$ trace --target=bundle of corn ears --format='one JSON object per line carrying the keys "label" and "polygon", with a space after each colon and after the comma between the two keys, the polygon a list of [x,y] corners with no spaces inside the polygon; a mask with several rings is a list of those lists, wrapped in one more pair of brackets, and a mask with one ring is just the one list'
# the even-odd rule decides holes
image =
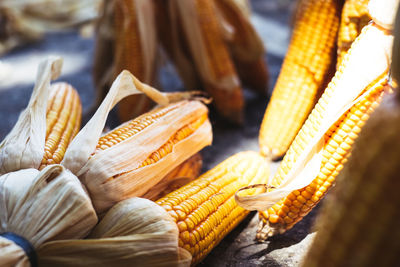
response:
{"label": "bundle of corn ears", "polygon": [[342,169],[351,153],[352,146],[369,117],[381,102],[384,95],[392,93],[389,84],[389,77],[392,52],[393,36],[391,31],[395,12],[398,5],[399,0],[388,0],[386,1],[370,1],[369,8],[373,22],[365,26],[344,57],[335,75],[294,140],[284,158],[275,176],[269,182],[267,186],[261,186],[266,192],[257,195],[247,196],[241,196],[239,191],[236,197],[240,205],[248,209],[255,209],[260,211],[260,226],[256,238],[261,241],[272,235],[284,232],[292,227],[312,210],[334,184],[335,179]]}
{"label": "bundle of corn ears", "polygon": [[38,40],[42,38],[45,33],[73,28],[92,21],[98,17],[99,12],[102,2],[101,0],[14,0],[4,0],[0,2],[0,55],[24,43]]}
{"label": "bundle of corn ears", "polygon": [[[178,94],[174,93],[164,94],[149,86],[143,84],[127,71],[122,72],[117,78],[100,107],[84,128],[76,135],[79,128],[81,108],[79,99],[75,91],[71,86],[61,83],[50,86],[50,81],[58,77],[60,73],[62,62],[58,57],[44,61],[40,66],[36,84],[27,108],[22,112],[16,125],[0,145],[0,177],[2,217],[0,219],[1,244],[0,263],[15,264],[19,261],[26,263],[34,260],[28,252],[24,253],[14,240],[18,239],[40,253],[40,247],[48,241],[63,239],[73,239],[85,237],[97,222],[96,212],[104,214],[115,204],[131,197],[143,195],[166,178],[168,182],[158,184],[159,191],[167,190],[168,183],[174,180],[169,173],[205,146],[210,144],[212,139],[211,128],[207,115],[207,108],[191,93]],[[170,222],[167,228],[161,224],[148,230],[154,230],[144,242],[136,235],[128,240],[123,236],[129,247],[135,247],[137,252],[130,257],[141,259],[142,251],[150,247],[147,243],[159,243],[159,252],[156,245],[151,246],[155,254],[166,255],[159,265],[166,265],[173,260],[180,261],[188,256],[178,256],[186,253],[179,251],[177,233],[176,223]],[[127,123],[100,138],[109,110],[120,100],[129,94],[139,94],[143,92],[159,104],[158,108]],[[137,217],[149,219],[153,216],[163,216],[164,211],[155,215],[141,214]],[[126,254],[133,252],[124,247]],[[138,201],[144,205],[157,205]],[[32,220],[39,225],[32,226]],[[57,254],[51,253],[50,259]],[[61,256],[66,250],[60,250]],[[48,244],[45,249],[52,249]],[[116,244],[122,242],[117,238]],[[160,221],[158,217],[152,221]],[[121,235],[129,235],[122,231]]]}
{"label": "bundle of corn ears", "polygon": [[[224,117],[236,122],[242,122],[243,116],[244,100],[242,90],[242,83],[265,95],[267,87],[268,74],[264,60],[264,47],[262,42],[250,22],[250,13],[247,1],[223,0],[219,1],[185,0],[172,0],[168,1],[160,0],[117,0],[107,2],[104,7],[103,14],[99,21],[97,38],[94,77],[96,86],[98,90],[98,104],[103,99],[110,83],[122,69],[127,69],[140,79],[149,84],[157,84],[157,70],[156,66],[157,42],[160,41],[165,51],[175,65],[186,87],[191,90],[203,88],[213,97],[216,108]],[[149,99],[144,96],[134,96],[120,103],[119,114],[122,121],[126,120],[143,113],[150,108]]]}

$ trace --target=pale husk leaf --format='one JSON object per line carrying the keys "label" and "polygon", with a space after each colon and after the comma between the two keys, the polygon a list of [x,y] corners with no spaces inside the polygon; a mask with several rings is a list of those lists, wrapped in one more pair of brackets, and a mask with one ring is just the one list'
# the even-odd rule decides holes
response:
{"label": "pale husk leaf", "polygon": [[153,78],[156,65],[155,66],[155,61],[157,53],[157,41],[155,20],[153,2],[146,0],[135,0],[136,8],[136,16],[133,17],[138,19],[138,25],[142,51],[143,62],[142,66],[144,69],[144,73],[143,82],[147,83],[151,83]]}
{"label": "pale husk leaf", "polygon": [[[195,118],[207,113],[207,108],[199,102],[195,101],[188,101],[176,110],[165,115],[162,120],[159,120],[133,136],[116,145],[97,153],[91,157],[78,173],[81,180],[87,187],[91,195],[92,200],[97,212],[102,212],[118,202],[129,197],[137,196],[141,196],[158,183],[174,168],[207,145],[211,144],[212,138],[211,123],[207,120],[194,132],[186,138],[175,144],[172,151],[157,162],[147,166],[139,168],[141,163],[147,159],[150,155],[168,141],[171,136],[177,131],[188,124]],[[114,180],[109,178],[118,175]]]}
{"label": "pale husk leaf", "polygon": [[[8,173],[0,177],[0,227],[0,233],[7,232],[11,232],[21,236],[28,240],[35,249],[46,241],[54,240],[85,237],[89,232],[97,223],[97,217],[90,200],[88,196],[77,177],[60,165],[51,165],[40,171],[33,169],[26,169]],[[13,253],[20,248],[15,244],[13,245],[17,247],[13,250],[7,242],[2,242],[5,248],[0,247],[0,264],[11,256],[7,253]]]}
{"label": "pale husk leaf", "polygon": [[131,198],[119,203],[109,210],[103,219],[95,228],[90,236],[90,239],[84,240],[69,240],[50,242],[44,244],[38,251],[40,265],[45,266],[158,266],[189,266],[191,261],[191,257],[190,253],[178,247],[178,238],[179,232],[175,223],[165,210],[151,201],[139,198]]}
{"label": "pale husk leaf", "polygon": [[62,64],[62,59],[55,57],[43,61],[39,66],[35,85],[29,102],[27,107],[20,115],[16,124],[0,145],[0,174],[2,174],[26,168],[38,168],[43,157],[44,153],[45,136],[46,132],[46,118],[47,98],[49,94],[50,86],[50,81],[56,79],[60,75]]}
{"label": "pale husk leaf", "polygon": [[338,119],[356,103],[363,99],[368,92],[364,91],[366,87],[378,77],[389,70],[391,59],[391,52],[393,40],[393,36],[386,33],[374,25],[368,25],[353,44],[351,50],[346,56],[343,72],[339,78],[335,77],[332,79],[335,84],[336,90],[331,100],[328,104],[323,115],[324,119],[320,128],[314,138],[309,142],[298,160],[295,162],[293,167],[278,188],[273,191],[250,196],[242,195],[238,191],[235,196],[239,205],[246,209],[263,211],[274,205],[278,201],[285,197],[294,190],[300,189],[310,184],[315,178],[320,170],[321,162],[322,158],[321,154],[323,147],[325,134]]}
{"label": "pale husk leaf", "polygon": [[[194,1],[180,0],[171,0],[169,10],[171,18],[179,16],[181,19],[183,30],[187,39],[190,51],[198,71],[203,80],[212,85],[219,88],[229,90],[238,87],[240,84],[239,78],[235,75],[220,77],[216,77],[216,75],[211,72],[209,58],[203,37],[197,12]],[[176,41],[175,44],[180,42]]]}
{"label": "pale husk leaf", "polygon": [[[78,176],[88,189],[97,212],[103,212],[119,201],[134,196],[140,196],[161,180],[172,169],[207,145],[211,144],[212,138],[211,126],[208,120],[189,136],[175,145],[173,151],[156,163],[142,168],[137,169],[142,162],[150,155],[168,141],[171,136],[179,129],[208,112],[207,108],[200,102],[183,100],[181,107],[165,116],[160,120],[145,128],[144,130],[116,145],[93,155],[104,126],[108,113],[115,104],[124,97],[131,94],[144,93],[160,105],[168,105],[170,101],[176,101],[178,98],[176,93],[162,93],[147,85],[143,84],[127,71],[123,71],[114,82],[109,92],[97,111],[92,118],[78,134],[67,149],[62,164]],[[190,98],[192,94],[182,94],[181,99]],[[115,175],[119,175],[117,179],[109,179]]]}
{"label": "pale husk leaf", "polygon": [[399,4],[399,0],[370,0],[368,5],[368,9],[371,16],[374,22],[380,26],[388,30],[392,30],[394,26],[395,18],[396,14]]}

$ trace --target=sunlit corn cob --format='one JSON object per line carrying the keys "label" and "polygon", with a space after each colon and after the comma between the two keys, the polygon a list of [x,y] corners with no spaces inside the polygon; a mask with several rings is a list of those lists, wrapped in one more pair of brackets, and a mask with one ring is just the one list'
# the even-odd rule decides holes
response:
{"label": "sunlit corn cob", "polygon": [[42,169],[48,165],[55,164],[59,164],[62,160],[69,144],[78,132],[80,128],[82,107],[78,93],[72,86],[66,83],[56,83],[51,86],[50,94],[48,100],[46,116],[46,131],[45,152],[39,169]]}
{"label": "sunlit corn cob", "polygon": [[[325,136],[325,141],[322,164],[318,175],[309,186],[302,189],[293,191],[284,199],[280,201],[266,211],[261,213],[262,224],[267,224],[257,233],[257,238],[261,240],[265,239],[268,235],[272,235],[276,233],[282,233],[291,228],[314,208],[314,207],[324,196],[333,184],[336,178],[350,154],[351,148],[361,129],[369,117],[369,115],[376,107],[380,101],[387,81],[386,74],[372,84],[374,88],[366,98],[351,108],[329,131]],[[315,113],[310,122],[306,124],[299,133],[292,145],[293,149],[290,149],[272,182],[271,185],[276,187],[281,183],[288,172],[292,163],[291,159],[295,158],[299,151],[301,151],[305,143],[304,140],[308,139],[307,135],[315,129],[313,123],[319,119]],[[317,110],[323,107],[316,107]]]}
{"label": "sunlit corn cob", "polygon": [[[244,101],[239,79],[229,53],[228,48],[223,38],[218,19],[217,9],[214,0],[207,1],[199,0],[194,0],[198,17],[204,44],[206,49],[208,65],[207,67],[210,72],[212,77],[202,77],[205,88],[213,98],[215,106],[220,114],[234,122],[242,122],[243,116]],[[192,50],[192,54],[197,52]],[[190,29],[185,30],[190,32]]]}
{"label": "sunlit corn cob", "polygon": [[199,101],[183,100],[166,106],[157,108],[130,121],[111,131],[99,139],[94,153],[89,161],[93,158],[93,164],[97,164],[96,157],[108,158],[107,153],[113,153],[116,149],[124,153],[126,149],[137,149],[127,156],[124,163],[119,171],[114,171],[118,174],[108,176],[101,173],[118,167],[112,161],[103,172],[95,170],[89,170],[85,177],[81,177],[88,189],[97,212],[101,213],[122,199],[135,196],[142,196],[159,183],[169,172],[203,148],[211,143],[212,138],[211,127],[208,117],[208,108]]}
{"label": "sunlit corn cob", "polygon": [[202,166],[202,157],[200,153],[197,153],[182,163],[165,176],[162,181],[147,192],[141,197],[149,199],[154,201],[183,186],[193,180],[197,178],[200,174]]}
{"label": "sunlit corn cob", "polygon": [[287,150],[317,101],[319,96],[334,73],[336,41],[342,2],[334,0],[305,0],[300,2],[302,13],[298,14],[288,51],[283,63],[282,68],[266,111],[261,127],[259,139],[261,152],[264,156],[274,159],[282,157]]}
{"label": "sunlit corn cob", "polygon": [[400,100],[398,94],[385,97],[380,106],[368,121],[355,144],[351,157],[338,178],[337,186],[324,204],[322,212],[318,220],[316,236],[303,265],[309,267],[325,266],[329,267],[340,266],[362,267],[366,266],[398,266],[398,257],[400,250],[400,229],[398,224],[400,220],[400,211],[398,207],[400,202],[400,195],[398,191],[400,184],[399,174],[400,148]]}
{"label": "sunlit corn cob", "polygon": [[[277,233],[282,233],[291,228],[307,214],[322,198],[333,184],[336,178],[350,154],[352,146],[354,142],[370,114],[380,102],[382,96],[389,91],[387,86],[388,78],[388,56],[381,53],[391,45],[392,37],[387,33],[380,30],[374,25],[364,27],[363,32],[346,55],[341,65],[319,101],[293,142],[285,156],[275,176],[270,183],[271,186],[277,187],[281,184],[303,152],[305,148],[319,130],[326,116],[330,116],[326,108],[334,102],[340,91],[344,89],[352,78],[351,74],[357,72],[357,67],[361,73],[357,75],[365,75],[365,66],[359,66],[355,63],[362,64],[366,53],[370,53],[371,57],[376,60],[377,70],[373,73],[383,72],[367,79],[374,79],[363,90],[366,94],[346,112],[342,116],[329,130],[325,135],[321,166],[318,174],[311,184],[299,190],[294,191],[266,211],[260,213],[261,223],[257,235],[257,240],[263,240]],[[373,45],[374,38],[382,38],[382,42]],[[377,49],[376,54],[371,53],[369,49]],[[338,83],[343,87],[337,86]]]}
{"label": "sunlit corn cob", "polygon": [[253,152],[241,152],[229,158],[217,166],[189,184],[171,193],[157,201],[173,218],[177,223],[180,233],[180,237],[179,246],[184,248],[192,254],[192,264],[196,264],[204,258],[248,213],[248,212],[236,204],[234,196],[235,192],[241,187],[251,184],[256,184],[263,183],[268,180],[269,170],[264,158],[257,153]]}
{"label": "sunlit corn cob", "polygon": [[[146,64],[155,64],[155,62],[146,62],[143,56],[145,49],[151,49],[142,47],[141,38],[145,38],[139,27],[139,19],[137,15],[137,1],[133,0],[116,0],[114,6],[114,30],[115,34],[114,55],[114,78],[124,70],[128,70],[144,83],[153,84],[153,81],[155,73],[148,73],[155,70],[150,66],[146,66]],[[118,108],[118,114],[121,121],[126,121],[134,118],[146,112],[153,106],[153,103],[146,95],[142,94],[127,97],[120,101]],[[148,32],[145,34],[152,34],[152,32]]]}
{"label": "sunlit corn cob", "polygon": [[369,0],[346,0],[343,8],[337,42],[338,46],[338,56],[337,65],[339,66],[342,59],[345,53],[349,50],[352,43],[361,32],[362,28],[367,25],[371,18],[368,11],[368,4]]}

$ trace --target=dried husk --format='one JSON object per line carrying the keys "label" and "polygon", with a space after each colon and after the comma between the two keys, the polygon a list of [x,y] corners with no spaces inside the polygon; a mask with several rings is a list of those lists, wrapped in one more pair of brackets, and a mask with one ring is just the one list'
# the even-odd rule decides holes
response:
{"label": "dried husk", "polygon": [[47,100],[50,90],[50,81],[56,79],[61,74],[62,59],[54,57],[44,61],[39,65],[36,82],[30,100],[26,109],[21,113],[17,122],[11,131],[5,138],[0,145],[0,175],[17,170],[28,168],[38,168],[44,155],[44,149],[46,130],[46,118]]}
{"label": "dried husk", "polygon": [[394,26],[395,19],[397,10],[399,5],[399,0],[370,0],[368,5],[368,9],[371,16],[374,22],[380,26],[388,30],[392,30]]}
{"label": "dried husk", "polygon": [[[127,71],[123,71],[116,79],[102,104],[92,118],[73,140],[67,150],[61,164],[76,174],[87,188],[91,196],[94,205],[97,212],[102,213],[121,200],[135,196],[140,196],[147,192],[151,187],[155,185],[174,168],[204,147],[210,144],[212,140],[211,125],[208,119],[196,130],[189,136],[175,145],[172,152],[155,163],[142,168],[138,168],[143,161],[166,142],[175,132],[195,119],[207,114],[208,110],[200,101],[183,100],[179,108],[167,114],[160,120],[147,127],[142,131],[118,144],[93,155],[104,126],[108,113],[116,103],[127,95],[145,92],[147,96],[151,98],[161,105],[167,105],[178,98],[178,94],[161,93],[149,86],[143,84]],[[189,93],[179,94],[180,98],[192,98]],[[116,179],[109,178],[118,175]]]}
{"label": "dried husk", "polygon": [[[96,102],[93,108],[97,108],[106,95],[113,80],[125,69],[133,73],[141,81],[147,84],[156,85],[156,80],[157,62],[156,58],[157,54],[157,34],[155,22],[153,2],[146,0],[132,0],[132,2],[121,0],[116,1],[105,1],[103,11],[97,26],[97,33],[94,66],[94,79],[96,87]],[[125,121],[131,118],[140,115],[147,109],[151,108],[151,101],[144,95],[135,95],[122,100],[119,106],[119,113],[121,121]],[[128,43],[132,38],[139,39],[140,47],[134,47],[137,43]],[[135,13],[131,14],[127,4],[134,6]],[[117,8],[122,11],[120,13],[116,12]],[[134,29],[132,25],[137,25],[137,29]],[[132,24],[132,20],[137,20],[133,23]],[[115,22],[119,21],[120,25]],[[117,30],[116,26],[120,26]]]}
{"label": "dried husk", "polygon": [[373,24],[364,27],[362,34],[355,41],[352,46],[349,53],[344,57],[340,78],[334,77],[333,80],[336,84],[336,90],[334,95],[322,115],[325,118],[318,132],[315,136],[309,143],[286,177],[279,187],[270,192],[249,196],[245,196],[241,195],[239,190],[236,195],[236,199],[239,205],[247,209],[263,211],[271,207],[278,201],[285,197],[294,190],[300,189],[310,184],[315,178],[320,170],[322,158],[322,152],[325,134],[338,119],[355,104],[361,100],[369,92],[364,90],[369,84],[384,73],[388,73],[391,61],[391,53],[393,40],[393,36],[388,32]]}
{"label": "dried husk", "polygon": [[162,180],[143,195],[142,197],[155,201],[166,195],[171,192],[187,184],[198,177],[200,173],[202,166],[202,157],[200,153],[197,153],[178,166],[166,175]]}
{"label": "dried husk", "polygon": [[191,254],[178,246],[178,238],[179,232],[175,223],[165,210],[153,202],[145,199],[137,198],[130,198],[119,203],[109,210],[105,216],[95,228],[87,240],[66,240],[49,242],[40,247],[38,251],[39,263],[42,266],[189,266],[191,261]]}
{"label": "dried husk", "polygon": [[[210,65],[209,58],[203,37],[198,16],[195,5],[195,1],[181,0],[171,0],[169,3],[169,10],[171,18],[177,17],[181,20],[183,31],[186,37],[193,60],[195,62],[196,70],[199,72],[200,76],[206,83],[218,88],[224,89],[229,91],[232,88],[237,88],[241,84],[237,76],[233,75],[221,77],[216,77],[216,75],[210,71]],[[173,43],[179,43],[179,40],[178,40]],[[174,35],[170,37],[174,38]]]}
{"label": "dried husk", "polygon": [[[89,197],[77,177],[60,165],[51,165],[40,171],[33,169],[26,169],[13,172],[0,176],[0,233],[11,232],[23,237],[36,249],[46,241],[86,237],[97,222],[97,217]],[[6,238],[0,237],[0,266],[29,266],[27,257],[21,247]]]}
{"label": "dried husk", "polygon": [[250,8],[247,1],[227,0],[220,0],[216,2],[219,9],[219,18],[223,29],[229,29],[233,32],[228,35],[228,41],[231,51],[233,57],[237,60],[245,62],[254,62],[264,55],[265,51],[263,42],[250,21]]}
{"label": "dried husk", "polygon": [[42,38],[44,34],[53,31],[63,30],[78,26],[91,21],[98,17],[99,10],[102,0],[10,0],[2,0],[0,3],[0,17],[2,17],[2,25],[0,25],[0,55],[22,44],[38,40]]}

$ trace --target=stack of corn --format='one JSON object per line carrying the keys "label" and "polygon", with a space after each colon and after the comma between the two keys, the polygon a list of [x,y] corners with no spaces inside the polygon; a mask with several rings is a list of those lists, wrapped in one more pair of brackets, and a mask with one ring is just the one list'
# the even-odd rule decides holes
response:
{"label": "stack of corn", "polygon": [[336,177],[342,169],[350,154],[352,146],[365,122],[381,101],[382,96],[391,92],[387,85],[389,79],[388,75],[391,57],[391,49],[393,37],[390,32],[383,27],[379,19],[373,16],[375,22],[365,27],[344,58],[336,73],[287,152],[276,174],[269,184],[275,188],[269,192],[247,198],[238,198],[244,207],[260,210],[261,223],[257,235],[258,240],[263,241],[268,237],[278,233],[282,233],[291,228],[307,214],[321,199],[333,185]]}
{"label": "stack of corn", "polygon": [[261,153],[268,158],[277,159],[284,155],[326,86],[334,74],[336,47],[336,40],[342,7],[342,1],[332,0],[305,0],[299,2],[297,15],[288,51],[283,63],[282,68],[269,103],[261,126],[259,138]]}
{"label": "stack of corn", "polygon": [[[398,88],[394,88],[395,94],[386,97],[380,106],[372,116],[362,131],[347,164],[339,176],[337,186],[325,203],[317,225],[318,232],[302,266],[368,266],[372,265],[387,266],[394,266],[398,263],[400,231],[398,227],[400,216],[398,205],[400,201],[398,190],[399,181],[398,176],[399,171],[400,145],[399,139],[400,131],[400,99]],[[400,42],[400,12],[397,11],[393,51],[392,78],[396,87],[400,78],[399,64],[400,60],[399,50]],[[368,210],[374,210],[373,220],[369,220]],[[351,250],[350,247],[357,247],[357,250]]]}
{"label": "stack of corn", "polygon": [[[141,83],[128,72],[122,72],[113,84],[107,96],[93,117],[81,131],[76,135],[80,122],[80,104],[78,95],[70,85],[63,83],[50,86],[50,80],[59,76],[60,60],[49,60],[40,66],[39,78],[27,110],[22,113],[21,119],[0,146],[0,165],[6,173],[0,181],[7,182],[5,186],[11,192],[0,191],[18,200],[22,192],[13,181],[27,180],[25,204],[15,207],[13,198],[6,203],[8,213],[14,209],[21,214],[15,218],[5,213],[5,217],[0,216],[1,230],[14,233],[0,238],[0,263],[15,264],[19,261],[35,265],[36,260],[45,266],[58,265],[97,265],[139,263],[143,266],[168,266],[181,264],[185,266],[197,263],[207,255],[249,212],[235,204],[234,194],[239,188],[251,184],[265,183],[268,178],[268,165],[262,156],[254,152],[243,152],[233,156],[187,185],[158,200],[157,205],[149,200],[130,198],[141,195],[164,178],[171,182],[171,176],[190,175],[193,170],[187,171],[187,165],[199,166],[199,156],[194,156],[178,169],[171,171],[175,166],[210,142],[210,127],[205,106],[199,101],[188,99],[169,103],[177,98],[177,94],[162,94],[151,87]],[[124,96],[140,91],[164,105],[128,122],[99,138],[108,112]],[[17,159],[9,160],[6,155],[13,153],[16,157],[19,152],[12,146],[23,140],[40,140],[36,132],[42,133],[43,143],[31,144],[24,142],[25,148],[38,153],[24,154]],[[38,260],[14,244],[10,248],[10,240],[15,234],[23,238],[37,250]],[[74,220],[67,216],[59,223],[42,219],[47,215],[58,220],[54,213],[60,214],[69,213]],[[95,211],[104,214],[104,218],[85,240],[69,238],[84,238],[97,222]],[[38,224],[28,235],[23,231],[33,215]],[[4,224],[7,218],[18,219],[20,228],[15,228],[16,223]],[[61,227],[77,224],[70,235]],[[66,194],[67,185],[78,187]],[[31,125],[38,127],[33,131],[23,131]],[[77,195],[67,206],[64,202],[72,198],[69,194]],[[38,193],[45,186],[53,189]],[[43,212],[36,212],[35,208],[40,206]],[[32,168],[43,168],[40,172]],[[79,179],[88,190],[84,190]],[[19,168],[14,172],[10,172],[13,168]],[[50,194],[57,190],[53,198]],[[45,226],[45,232],[39,231]]]}
{"label": "stack of corn", "polygon": [[[156,81],[156,70],[155,63],[157,47],[156,43],[159,38],[165,50],[176,66],[186,88],[191,90],[203,88],[213,97],[215,106],[220,114],[231,121],[239,123],[243,120],[244,101],[240,79],[246,85],[260,93],[266,94],[268,75],[264,59],[264,46],[250,22],[249,13],[243,10],[243,2],[231,0],[218,1],[212,0],[208,1],[192,0],[188,1],[174,0],[169,1],[157,0],[152,1],[142,0],[119,0],[105,2],[104,13],[99,22],[94,76],[98,94],[98,105],[105,96],[105,92],[116,75],[125,69],[131,72],[143,82],[154,85]],[[124,121],[141,114],[151,107],[149,102],[145,95],[128,97],[119,104],[119,118]]]}

